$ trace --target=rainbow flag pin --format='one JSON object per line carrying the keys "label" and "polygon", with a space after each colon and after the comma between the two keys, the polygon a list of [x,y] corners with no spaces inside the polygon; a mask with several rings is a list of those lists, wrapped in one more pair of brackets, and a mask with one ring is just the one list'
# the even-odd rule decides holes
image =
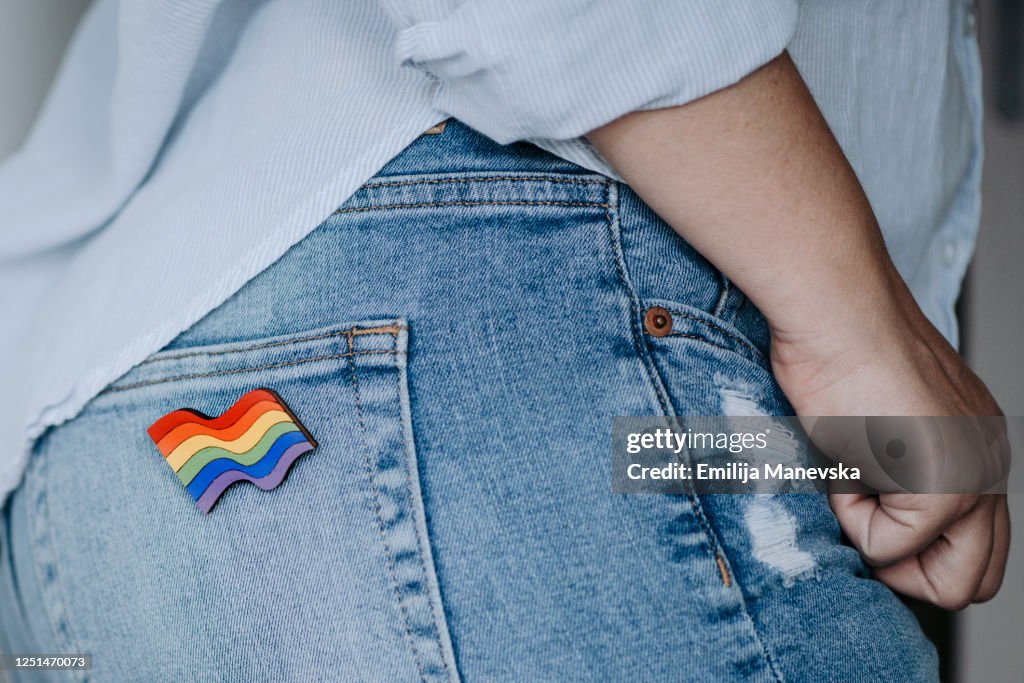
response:
{"label": "rainbow flag pin", "polygon": [[214,418],[190,409],[176,410],[157,420],[147,431],[170,466],[204,514],[208,513],[226,489],[237,481],[249,481],[267,492],[281,484],[292,465],[299,457],[317,447],[317,443],[276,392],[262,388],[248,392],[220,416]]}

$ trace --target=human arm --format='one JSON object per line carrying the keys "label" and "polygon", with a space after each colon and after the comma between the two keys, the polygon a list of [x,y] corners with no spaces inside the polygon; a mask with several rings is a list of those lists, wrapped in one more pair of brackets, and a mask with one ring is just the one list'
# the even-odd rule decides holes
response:
{"label": "human arm", "polygon": [[[674,229],[737,284],[766,316],[772,333],[772,370],[799,415],[1001,415],[992,396],[920,310],[889,257],[871,207],[857,179],[791,60],[785,53],[738,83],[685,105],[631,113],[587,133],[587,138],[629,185]],[[1010,538],[1005,496],[889,493],[879,496],[835,494],[831,503],[844,530],[875,570],[875,576],[898,591],[953,609],[994,596],[1001,582]]]}

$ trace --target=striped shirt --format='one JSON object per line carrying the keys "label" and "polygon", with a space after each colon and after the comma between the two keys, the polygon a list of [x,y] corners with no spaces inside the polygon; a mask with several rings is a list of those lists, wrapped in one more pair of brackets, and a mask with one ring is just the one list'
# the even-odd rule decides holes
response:
{"label": "striped shirt", "polygon": [[302,238],[424,130],[452,115],[501,143],[523,139],[596,172],[618,177],[581,135],[628,112],[683,104],[735,82],[788,48],[867,191],[895,261],[928,316],[952,339],[957,333],[952,308],[972,248],[979,216],[980,132],[980,74],[967,0],[728,0],[346,0],[96,0],[79,27],[43,110],[23,148],[0,165],[0,499],[18,484],[34,441],[45,429],[74,417],[97,392],[213,309]]}

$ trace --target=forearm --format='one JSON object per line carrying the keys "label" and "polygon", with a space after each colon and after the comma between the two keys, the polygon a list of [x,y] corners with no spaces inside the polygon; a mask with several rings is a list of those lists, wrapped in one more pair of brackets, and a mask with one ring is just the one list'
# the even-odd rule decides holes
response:
{"label": "forearm", "polygon": [[680,234],[742,288],[766,316],[776,336],[818,334],[820,326],[870,325],[890,318],[889,308],[906,306],[910,295],[889,259],[877,223],[862,188],[791,60],[785,53],[735,85],[683,106],[632,113],[589,133],[587,137],[637,193]]}
{"label": "forearm", "polygon": [[[669,224],[740,287],[767,317],[772,332],[771,361],[773,374],[799,416],[918,415],[1001,415],[990,393],[920,311],[890,259],[871,207],[854,173],[790,59],[784,54],[733,86],[679,107],[631,113],[586,135],[629,185]],[[954,609],[995,596],[1005,569],[1010,532],[1005,496],[947,495],[926,496],[884,493],[833,496],[832,503],[841,527],[876,571],[874,576],[899,592]],[[966,437],[977,446],[959,451],[956,466],[928,450],[915,454],[914,465],[926,481],[947,481],[950,474],[986,481],[985,472],[1007,470],[988,440],[966,420]],[[846,454],[816,441],[825,455]],[[868,452],[865,466],[878,460]]]}

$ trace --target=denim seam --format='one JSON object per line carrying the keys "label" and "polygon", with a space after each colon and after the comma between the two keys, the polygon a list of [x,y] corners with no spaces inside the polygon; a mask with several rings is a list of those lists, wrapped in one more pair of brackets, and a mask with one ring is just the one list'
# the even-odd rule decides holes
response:
{"label": "denim seam", "polygon": [[0,537],[0,561],[9,566],[10,580],[13,595],[17,603],[18,615],[23,623],[28,623],[28,617],[20,585],[24,582],[25,578],[19,578],[19,573],[15,564],[13,541],[13,524],[12,520],[13,516],[11,500],[13,496],[8,499],[6,506],[0,506],[0,522],[3,526]]}
{"label": "denim seam", "polygon": [[691,339],[711,346],[724,351],[733,352],[735,351],[730,348],[707,339],[704,337],[698,335],[683,333],[678,333],[674,332],[665,336],[669,337]]}
{"label": "denim seam", "polygon": [[[628,276],[621,245],[621,236],[614,227],[618,219],[619,204],[617,190],[612,200],[612,190],[617,189],[609,180],[607,202],[610,207],[614,204],[614,218],[611,207],[607,215],[607,226],[617,273],[630,301],[631,319],[631,330],[635,349],[641,359],[643,366],[665,415],[673,416],[675,412],[664,381],[657,369],[648,347],[644,340],[641,318],[641,305],[639,295]],[[711,555],[715,556],[720,550],[721,545],[712,530],[703,510],[703,506],[693,490],[691,482],[688,487],[687,497],[708,543]]]}
{"label": "denim seam", "polygon": [[242,373],[273,369],[307,363],[368,355],[383,355],[401,353],[393,350],[366,350],[320,356],[298,360],[252,367],[235,368],[216,372],[185,375],[154,379],[121,386],[111,386],[103,390],[99,395],[129,390],[158,384]]}
{"label": "denim seam", "polygon": [[736,591],[743,609],[744,615],[757,643],[760,647],[769,670],[777,683],[786,683],[786,679],[782,674],[776,663],[774,654],[763,637],[756,623],[747,608],[747,602],[739,582],[738,577],[733,568],[727,551],[723,548],[719,555],[718,560],[726,569],[732,578],[730,587]]}
{"label": "denim seam", "polygon": [[577,179],[547,176],[482,176],[467,178],[463,177],[441,178],[422,180],[379,182],[366,183],[359,189],[366,188],[389,187],[398,186],[457,183],[501,182],[523,182],[540,181],[575,184],[594,184],[603,185],[607,181],[592,179]]}
{"label": "denim seam", "polygon": [[[46,617],[55,638],[63,641],[62,646],[69,652],[82,652],[75,644],[77,640],[71,632],[71,621],[68,617],[67,601],[67,593],[55,561],[56,555],[52,553],[53,542],[51,532],[53,525],[50,517],[48,481],[45,470],[49,467],[47,454],[39,451],[36,455],[38,464],[36,474],[42,490],[32,490],[35,513],[31,517],[32,549],[42,548],[45,542],[51,552],[44,563],[51,568],[52,578],[49,583],[40,573],[43,566],[33,551],[32,563],[36,571],[36,579],[43,595]],[[90,679],[90,674],[85,670],[70,673],[84,683]],[[45,536],[40,535],[38,524],[40,516],[45,517]],[[58,609],[59,615],[55,622],[53,608]],[[55,593],[59,604],[54,605],[52,597]],[[55,585],[55,590],[48,587],[51,582]]]}
{"label": "denim seam", "polygon": [[[423,683],[427,683],[426,675],[411,631],[409,615],[402,599],[395,569],[393,556],[385,534],[382,507],[370,459],[370,451],[366,434],[366,426],[359,387],[356,365],[354,358],[355,353],[350,350],[354,347],[352,335],[348,335],[349,362],[357,419],[364,442],[364,465],[370,489],[372,505],[394,592],[395,598],[403,619],[403,625],[416,668]],[[389,353],[398,354],[397,348]]]}
{"label": "denim seam", "polygon": [[[436,614],[443,614],[443,608],[435,604],[433,593],[430,589],[426,587],[427,600],[431,607],[432,618],[438,631],[437,644],[446,679],[450,681],[454,679],[448,665],[440,635],[441,624],[437,623]],[[407,441],[404,426],[399,425],[403,453],[406,459],[405,472],[406,476],[406,490],[411,502],[416,500],[412,483],[412,471],[408,463],[416,458],[414,450]],[[424,577],[428,577],[428,569],[424,560],[425,555],[423,540],[419,532],[419,528],[414,522],[413,526],[416,538],[417,554],[418,561]],[[400,370],[398,362],[397,337],[395,340],[396,352],[393,357],[395,370],[396,394],[401,402],[402,391]],[[410,419],[411,417],[411,404],[410,406]]]}
{"label": "denim seam", "polygon": [[711,311],[711,315],[722,318],[722,314],[725,310],[728,304],[732,290],[731,280],[726,276],[722,272],[721,276],[722,286],[713,310]]}
{"label": "denim seam", "polygon": [[740,314],[746,306],[750,303],[749,298],[744,295],[739,303],[735,308],[732,318],[729,322],[732,324],[735,324],[736,319],[739,318]]}
{"label": "denim seam", "polygon": [[730,324],[734,324],[740,310],[745,304],[747,299],[744,293],[723,273],[721,275],[724,285],[720,296],[713,313],[717,317]]}
{"label": "denim seam", "polygon": [[[621,252],[621,236],[617,234],[613,224],[613,218],[609,210],[608,219],[608,229],[611,236],[617,271],[630,299],[632,314],[632,328],[635,348],[641,355],[648,376],[654,386],[663,410],[667,416],[675,416],[672,400],[668,397],[668,387],[658,371],[645,339],[639,312],[641,308],[639,295],[628,276]],[[784,679],[780,675],[772,657],[751,617],[741,590],[729,563],[725,548],[714,532],[700,499],[693,488],[693,483],[688,481],[686,497],[709,546],[710,554],[715,563],[716,571],[721,571],[721,563],[723,559],[733,578],[731,589],[738,591],[739,602],[754,638],[759,646],[766,665],[777,682],[782,683]],[[609,205],[613,204],[611,197],[612,187],[609,183]],[[618,209],[617,195],[614,209]],[[701,342],[710,343],[702,337]]]}
{"label": "denim seam", "polygon": [[[669,307],[665,308],[676,317],[694,321],[699,324],[715,330],[731,339],[741,345],[755,354],[758,359],[765,360],[763,355],[752,343],[738,335],[713,323],[679,310]],[[726,351],[735,352],[735,350],[694,335],[673,332],[666,336],[675,336],[691,338],[700,340]]]}
{"label": "denim seam", "polygon": [[[404,327],[397,325],[386,328],[362,328],[357,326],[343,330],[339,330],[312,336],[293,338],[275,342],[259,343],[216,351],[187,351],[176,355],[162,356],[156,356],[143,361],[138,366],[164,361],[179,360],[188,358],[217,356],[263,349],[287,346],[310,341],[314,341],[349,335],[350,331],[356,334],[377,334],[382,335],[387,334],[396,335]],[[379,332],[375,330],[387,330]]]}
{"label": "denim seam", "polygon": [[479,201],[459,201],[412,203],[401,203],[337,209],[333,214],[339,214],[377,210],[386,210],[408,208],[418,208],[452,206],[549,206],[572,207],[591,207],[608,208],[607,204],[595,202],[541,201],[510,201],[483,200]]}
{"label": "denim seam", "polygon": [[663,411],[671,413],[670,405],[662,389],[660,377],[656,376],[650,365],[645,349],[642,343],[638,325],[640,306],[632,284],[627,275],[621,254],[621,239],[616,233],[614,212],[618,212],[617,191],[612,199],[613,187],[609,181],[606,191],[608,198],[605,204],[607,208],[606,215],[606,225],[616,272],[618,278],[625,291],[630,304],[630,328],[634,349],[641,359],[643,367],[651,382],[658,401]]}

